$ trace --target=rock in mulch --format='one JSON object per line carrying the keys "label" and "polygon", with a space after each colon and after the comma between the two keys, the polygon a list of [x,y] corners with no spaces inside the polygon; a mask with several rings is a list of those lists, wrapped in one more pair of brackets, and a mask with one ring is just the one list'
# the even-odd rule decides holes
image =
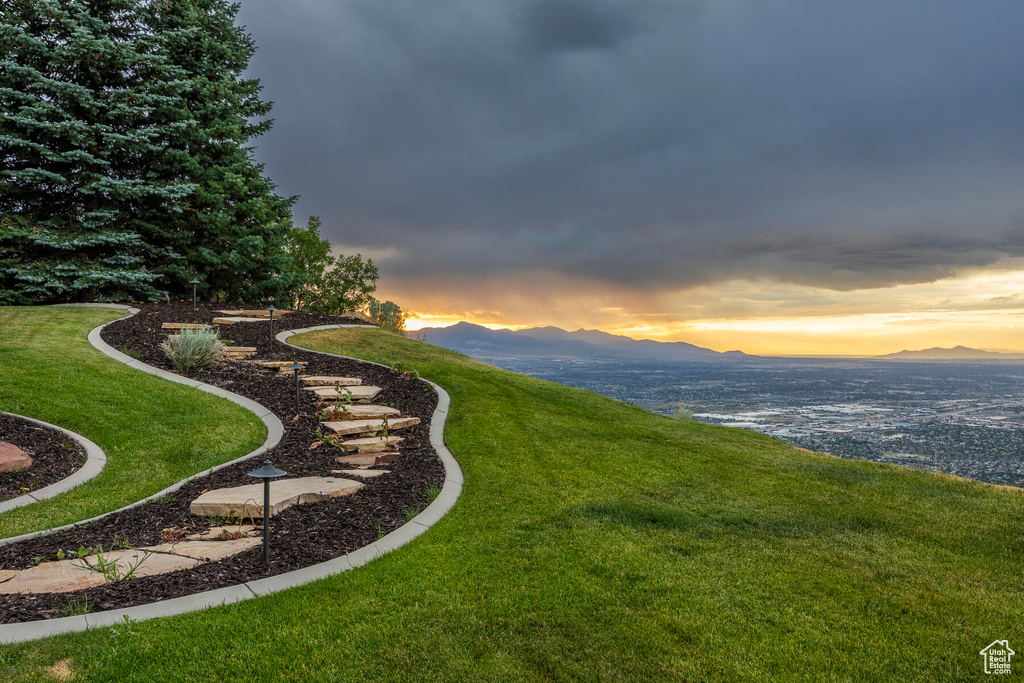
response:
{"label": "rock in mulch", "polygon": [[327,417],[332,421],[338,421],[364,419],[381,418],[386,415],[390,418],[392,416],[401,416],[401,411],[395,408],[386,406],[370,405],[349,405],[335,404],[331,406],[331,410]]}
{"label": "rock in mulch", "polygon": [[363,385],[361,386],[349,386],[341,388],[331,387],[309,387],[308,389],[314,392],[321,398],[325,400],[340,399],[348,393],[353,401],[365,401],[372,400],[383,390],[376,386]]}
{"label": "rock in mulch", "polygon": [[0,473],[4,473],[24,470],[28,468],[32,465],[32,459],[20,448],[12,444],[5,442],[0,442]]}

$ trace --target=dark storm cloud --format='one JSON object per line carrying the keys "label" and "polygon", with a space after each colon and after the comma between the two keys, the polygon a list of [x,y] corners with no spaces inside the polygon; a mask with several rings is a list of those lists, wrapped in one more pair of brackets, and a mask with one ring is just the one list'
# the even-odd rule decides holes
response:
{"label": "dark storm cloud", "polygon": [[551,271],[635,287],[658,289],[731,277],[769,277],[841,289],[929,279],[1024,252],[1024,40],[1024,3],[1006,0],[984,2],[765,0],[603,2],[591,0],[294,1],[287,3],[246,1],[241,16],[261,48],[251,67],[275,102],[275,129],[259,143],[259,156],[284,192],[302,195],[296,213],[322,215],[328,236],[340,243],[399,248],[401,255],[383,264],[387,277],[479,276]]}

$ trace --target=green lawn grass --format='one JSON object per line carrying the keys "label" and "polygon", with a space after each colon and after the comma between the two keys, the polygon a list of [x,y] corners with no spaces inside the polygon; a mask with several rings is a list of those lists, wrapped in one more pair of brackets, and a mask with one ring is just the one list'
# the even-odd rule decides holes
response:
{"label": "green lawn grass", "polygon": [[70,429],[94,441],[107,454],[107,465],[98,477],[60,496],[0,515],[0,538],[83,520],[144,498],[188,476],[256,449],[266,437],[265,425],[251,413],[223,399],[131,369],[94,349],[85,338],[93,327],[124,315],[117,310],[64,307],[0,307],[0,410],[28,416]]}
{"label": "green lawn grass", "polygon": [[47,668],[61,662],[81,680],[139,681],[536,680],[958,680],[984,678],[978,650],[999,637],[1021,650],[1023,498],[1016,491],[923,472],[806,453],[754,433],[676,421],[595,395],[499,370],[444,350],[379,331],[339,330],[292,338],[305,346],[390,363],[398,360],[445,387],[453,398],[445,439],[464,470],[467,485],[455,508],[421,538],[361,569],[262,599],[197,613],[0,649],[0,680],[50,680]]}

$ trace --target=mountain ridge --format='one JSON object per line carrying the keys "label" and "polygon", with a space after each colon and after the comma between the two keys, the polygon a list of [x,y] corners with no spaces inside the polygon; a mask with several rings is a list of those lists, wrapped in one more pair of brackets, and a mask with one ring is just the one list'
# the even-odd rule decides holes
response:
{"label": "mountain ridge", "polygon": [[430,343],[474,356],[490,357],[516,356],[521,357],[552,358],[567,357],[583,359],[600,359],[604,358],[679,361],[733,361],[751,357],[739,351],[719,352],[684,342],[661,342],[645,339],[639,340],[598,330],[579,329],[570,331],[553,326],[527,328],[518,330],[500,329],[495,330],[463,321],[447,327],[422,328],[414,334]]}

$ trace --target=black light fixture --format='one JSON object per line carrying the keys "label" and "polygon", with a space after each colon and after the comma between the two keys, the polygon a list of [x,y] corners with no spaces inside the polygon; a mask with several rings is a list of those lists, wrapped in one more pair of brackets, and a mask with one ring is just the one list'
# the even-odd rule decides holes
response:
{"label": "black light fixture", "polygon": [[300,393],[299,372],[305,368],[297,360],[291,366],[286,369],[293,371],[295,379],[295,387],[296,415],[300,415]]}
{"label": "black light fixture", "polygon": [[196,313],[197,311],[197,285],[200,284],[200,280],[194,279],[190,281],[190,284],[193,284],[193,295],[192,299],[193,307],[193,312]]}
{"label": "black light fixture", "polygon": [[264,483],[263,530],[264,562],[269,565],[270,550],[269,550],[270,508],[270,479],[286,476],[287,472],[274,467],[268,458],[259,469],[248,473],[248,476],[263,479]]}
{"label": "black light fixture", "polygon": [[273,317],[274,311],[278,310],[272,304],[266,309],[270,314],[270,326],[269,339],[272,345],[274,339],[274,334]]}

